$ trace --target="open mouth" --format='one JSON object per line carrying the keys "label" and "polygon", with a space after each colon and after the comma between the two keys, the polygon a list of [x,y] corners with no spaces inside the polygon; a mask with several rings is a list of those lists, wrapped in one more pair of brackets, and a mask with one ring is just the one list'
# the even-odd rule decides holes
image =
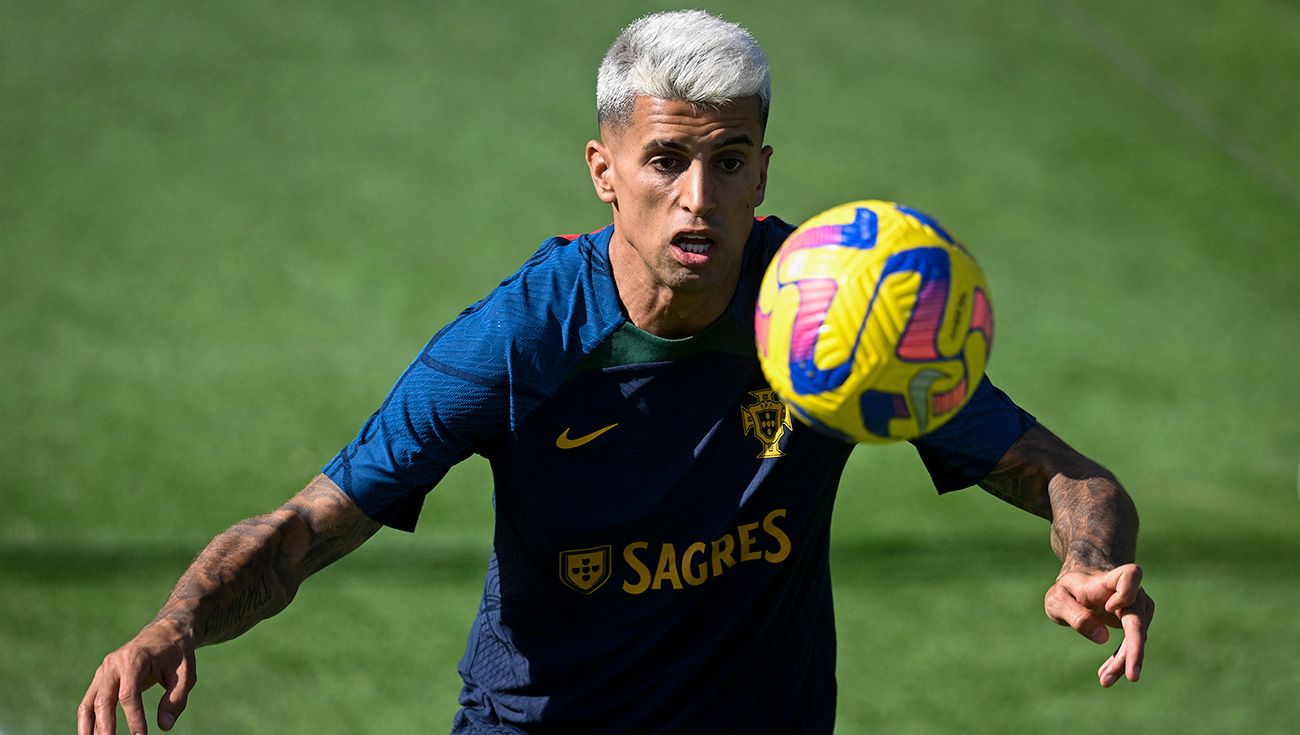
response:
{"label": "open mouth", "polygon": [[684,235],[677,237],[672,243],[685,252],[693,254],[704,254],[713,246],[713,239],[703,236],[694,236]]}
{"label": "open mouth", "polygon": [[715,233],[707,229],[702,228],[698,229],[683,229],[676,232],[670,241],[677,251],[679,260],[688,265],[697,264],[702,264],[710,258],[711,252],[717,243]]}

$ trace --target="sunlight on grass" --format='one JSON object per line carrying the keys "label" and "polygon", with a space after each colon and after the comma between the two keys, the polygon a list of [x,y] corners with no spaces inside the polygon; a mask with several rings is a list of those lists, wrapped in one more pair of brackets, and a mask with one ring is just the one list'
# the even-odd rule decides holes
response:
{"label": "sunlight on grass", "polygon": [[[515,6],[466,3],[321,4],[307,10],[243,1],[186,9],[148,0],[109,7],[55,1],[2,9],[0,224],[5,243],[0,279],[0,445],[6,448],[0,491],[0,725],[7,734],[66,731],[98,661],[153,616],[178,574],[216,531],[283,502],[349,440],[431,333],[520,265],[547,235],[600,228],[611,214],[592,197],[581,148],[593,131],[592,71],[615,31],[645,8],[615,1],[580,11],[556,0]],[[1298,732],[1300,680],[1287,654],[1300,639],[1297,456],[1300,411],[1295,212],[1056,18],[1044,2],[907,4],[724,2],[710,7],[751,27],[774,61],[773,172],[763,210],[795,222],[835,203],[871,196],[900,199],[936,214],[976,252],[991,281],[999,327],[989,374],[1049,427],[1114,470],[1136,499],[1144,522],[1138,551],[1158,608],[1143,682],[1102,692],[1091,675],[1105,652],[1044,618],[1041,597],[1057,571],[1044,524],[975,490],[937,498],[910,446],[857,449],[837,500],[832,550],[839,631],[839,733],[1050,732],[1077,729],[1078,712],[1159,732]],[[415,732],[448,727],[460,685],[456,667],[480,594],[492,536],[491,472],[477,458],[455,469],[429,497],[417,535],[387,532],[307,584],[291,608],[234,643],[200,651],[201,682],[177,731],[274,732]],[[1299,17],[1286,4],[1077,1],[1078,6],[1295,177],[1298,97],[1262,92],[1285,87]],[[1191,35],[1180,18],[1224,16]]]}

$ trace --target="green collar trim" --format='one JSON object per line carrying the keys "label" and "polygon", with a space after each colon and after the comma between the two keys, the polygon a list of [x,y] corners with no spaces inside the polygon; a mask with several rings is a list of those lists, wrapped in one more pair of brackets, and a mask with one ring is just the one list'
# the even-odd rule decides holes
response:
{"label": "green collar trim", "polygon": [[699,352],[722,352],[754,357],[756,353],[753,337],[746,332],[725,312],[721,317],[698,334],[678,339],[668,339],[651,334],[626,321],[605,340],[575,366],[569,375],[574,375],[588,370],[626,365],[677,360]]}

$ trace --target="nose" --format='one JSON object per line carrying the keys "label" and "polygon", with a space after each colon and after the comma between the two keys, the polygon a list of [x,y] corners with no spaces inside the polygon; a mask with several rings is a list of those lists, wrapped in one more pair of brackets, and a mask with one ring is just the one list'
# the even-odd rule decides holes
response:
{"label": "nose", "polygon": [[695,159],[679,180],[679,202],[681,207],[694,215],[702,217],[711,213],[716,205],[716,198],[714,189],[715,183],[706,163]]}

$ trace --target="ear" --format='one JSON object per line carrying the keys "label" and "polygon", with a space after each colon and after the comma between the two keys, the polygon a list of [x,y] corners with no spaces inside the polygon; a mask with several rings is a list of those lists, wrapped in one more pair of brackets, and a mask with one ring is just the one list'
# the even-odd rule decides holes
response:
{"label": "ear", "polygon": [[594,188],[599,199],[608,204],[616,204],[616,196],[613,179],[612,162],[612,157],[608,148],[605,144],[597,140],[590,140],[586,147],[586,159]]}
{"label": "ear", "polygon": [[765,198],[765,191],[768,178],[768,169],[769,163],[773,150],[771,146],[764,146],[760,152],[760,164],[759,179],[754,204],[755,209],[761,205]]}

